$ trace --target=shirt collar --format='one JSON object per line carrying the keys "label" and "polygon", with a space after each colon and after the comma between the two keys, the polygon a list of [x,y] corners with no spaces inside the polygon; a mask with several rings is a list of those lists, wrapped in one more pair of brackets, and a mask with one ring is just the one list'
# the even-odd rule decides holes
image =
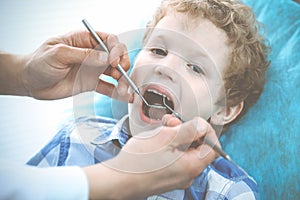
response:
{"label": "shirt collar", "polygon": [[96,138],[91,141],[91,144],[97,145],[101,145],[107,142],[114,140],[118,140],[121,146],[124,146],[131,136],[130,134],[129,123],[129,119],[128,115],[126,115],[118,121],[112,128],[113,129],[108,129],[105,131],[101,131],[101,132]]}
{"label": "shirt collar", "polygon": [[130,132],[129,123],[129,117],[130,116],[126,115],[124,117],[119,120],[119,121],[113,129],[111,134],[118,140],[122,147],[123,146],[124,146],[131,136]]}

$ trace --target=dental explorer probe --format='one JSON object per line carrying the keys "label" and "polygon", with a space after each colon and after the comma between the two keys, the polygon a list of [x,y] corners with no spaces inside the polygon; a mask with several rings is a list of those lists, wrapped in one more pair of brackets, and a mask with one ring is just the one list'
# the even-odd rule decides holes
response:
{"label": "dental explorer probe", "polygon": [[[121,73],[128,83],[135,93],[139,95],[139,96],[145,104],[149,107],[161,109],[165,109],[165,107],[164,106],[156,105],[152,105],[147,102],[142,95],[138,88],[130,78],[126,72],[124,70],[120,64],[118,64],[116,68]],[[83,19],[82,22],[88,30],[92,35],[94,38],[103,49],[105,51],[108,53],[110,52],[102,40],[91,26],[87,21],[86,19]]]}

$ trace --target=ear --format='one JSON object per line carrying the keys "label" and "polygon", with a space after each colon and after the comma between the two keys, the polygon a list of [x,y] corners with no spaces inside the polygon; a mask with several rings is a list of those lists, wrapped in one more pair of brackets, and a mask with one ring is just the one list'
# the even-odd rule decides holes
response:
{"label": "ear", "polygon": [[212,124],[219,125],[225,125],[233,121],[241,112],[244,106],[244,102],[243,101],[241,102],[235,106],[231,107],[223,107],[213,115],[211,117],[210,121]]}

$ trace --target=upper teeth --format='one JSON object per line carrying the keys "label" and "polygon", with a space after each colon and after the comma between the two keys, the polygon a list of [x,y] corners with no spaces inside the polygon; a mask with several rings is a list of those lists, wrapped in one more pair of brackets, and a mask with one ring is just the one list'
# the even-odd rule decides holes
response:
{"label": "upper teeth", "polygon": [[170,100],[169,97],[164,94],[161,93],[156,90],[153,89],[149,89],[146,91],[151,92],[157,94],[163,97],[163,98],[167,98],[167,100]]}

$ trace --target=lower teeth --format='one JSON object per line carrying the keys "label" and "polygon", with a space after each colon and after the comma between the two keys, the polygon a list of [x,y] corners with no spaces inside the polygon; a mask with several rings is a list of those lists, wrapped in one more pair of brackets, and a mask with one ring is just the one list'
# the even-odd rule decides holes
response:
{"label": "lower teeth", "polygon": [[162,119],[163,115],[167,114],[167,113],[166,109],[161,109],[153,108],[149,107],[148,109],[148,113],[147,113],[149,118],[153,119],[160,120]]}
{"label": "lower teeth", "polygon": [[[164,99],[169,106],[172,107],[172,103],[169,99],[169,98],[164,95],[161,94],[156,92],[157,91],[147,90],[149,91],[145,92],[144,97],[148,102],[148,103],[152,105],[156,105],[161,107],[165,107],[164,103]],[[157,108],[149,106],[147,106],[144,102],[142,108],[143,109],[143,113],[148,117],[155,120],[161,120],[164,115],[166,114],[170,114],[169,110],[167,109]]]}

